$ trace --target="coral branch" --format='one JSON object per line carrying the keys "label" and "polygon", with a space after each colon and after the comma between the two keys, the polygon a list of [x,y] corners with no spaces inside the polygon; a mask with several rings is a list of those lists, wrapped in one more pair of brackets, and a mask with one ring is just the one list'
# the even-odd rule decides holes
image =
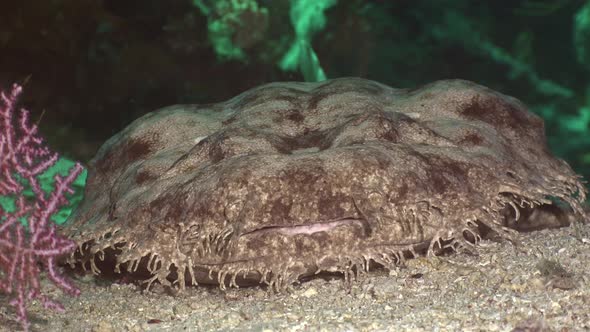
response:
{"label": "coral branch", "polygon": [[[81,292],[69,281],[57,272],[56,258],[75,250],[75,243],[57,233],[55,224],[49,218],[68,202],[66,195],[73,193],[71,185],[84,168],[78,163],[74,166],[64,178],[56,174],[54,190],[47,194],[41,189],[37,177],[57,162],[59,156],[43,145],[43,139],[39,136],[37,125],[29,123],[29,113],[25,110],[21,110],[17,125],[14,125],[15,107],[22,88],[15,84],[10,94],[2,93],[0,103],[0,195],[15,197],[15,211],[9,212],[0,207],[0,291],[12,296],[10,304],[15,307],[18,319],[24,330],[28,330],[30,325],[26,311],[27,301],[35,299],[39,300],[45,308],[60,311],[65,310],[61,304],[50,299],[41,293],[39,280],[42,269],[47,271],[50,280],[68,294],[76,296]],[[35,196],[34,200],[26,200],[22,194],[26,186],[31,188]],[[28,222],[26,227],[19,221],[24,218]]]}

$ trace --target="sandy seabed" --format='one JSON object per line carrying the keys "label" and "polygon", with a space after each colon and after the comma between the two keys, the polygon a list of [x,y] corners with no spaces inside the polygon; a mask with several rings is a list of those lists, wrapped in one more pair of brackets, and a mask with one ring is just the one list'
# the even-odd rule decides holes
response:
{"label": "sandy seabed", "polygon": [[[112,284],[90,275],[73,278],[83,293],[77,298],[64,296],[48,280],[43,280],[43,287],[50,297],[60,299],[67,311],[63,314],[45,310],[37,301],[28,306],[32,331],[88,331],[97,332],[120,331],[416,331],[590,331],[590,224],[582,226],[523,233],[517,246],[507,241],[497,242],[485,240],[479,244],[478,255],[454,254],[441,257],[410,259],[400,268],[390,272],[383,270],[370,271],[348,286],[341,278],[316,278],[294,286],[290,292],[274,294],[261,287],[220,290],[215,287],[190,287],[182,294],[174,296],[159,286],[148,292],[142,292],[133,284]],[[11,320],[14,316],[13,308],[7,306],[7,297],[0,297],[0,331],[19,331],[19,325]]]}

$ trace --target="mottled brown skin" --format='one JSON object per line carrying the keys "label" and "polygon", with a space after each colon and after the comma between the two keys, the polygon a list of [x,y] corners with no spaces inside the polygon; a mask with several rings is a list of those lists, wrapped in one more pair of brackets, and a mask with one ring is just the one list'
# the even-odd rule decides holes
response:
{"label": "mottled brown skin", "polygon": [[[184,289],[186,283],[218,283],[223,287],[259,281],[280,290],[308,275],[324,271],[341,272],[348,278],[368,269],[373,262],[390,269],[420,251],[433,255],[444,248],[456,249],[475,246],[484,231],[512,240],[520,222],[535,226],[533,216],[571,212],[579,220],[587,220],[581,205],[585,198],[584,186],[567,164],[551,155],[545,143],[543,120],[528,111],[518,100],[470,82],[458,80],[439,81],[413,90],[397,89],[359,78],[342,78],[319,83],[273,83],[252,89],[226,102],[216,104],[171,106],[144,116],[105,143],[90,164],[85,200],[62,230],[79,244],[79,249],[68,260],[97,272],[145,270],[148,284],[154,281]],[[551,199],[562,202],[563,207],[552,204]]]}

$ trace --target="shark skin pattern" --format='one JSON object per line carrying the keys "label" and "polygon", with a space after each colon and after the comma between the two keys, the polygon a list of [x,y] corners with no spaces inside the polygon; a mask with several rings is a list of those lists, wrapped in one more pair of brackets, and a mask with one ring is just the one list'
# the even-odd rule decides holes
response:
{"label": "shark skin pattern", "polygon": [[565,162],[553,156],[546,145],[543,121],[516,99],[463,79],[437,81],[415,89],[397,89],[362,78],[342,78],[315,83],[288,82],[272,83],[253,88],[225,102],[202,105],[174,105],[142,116],[106,142],[90,163],[85,198],[61,230],[79,245],[75,253],[66,259],[69,264],[91,270],[94,274],[130,273],[145,281],[148,288],[154,281],[181,290],[190,284],[218,284],[221,288],[262,283],[279,292],[304,278],[322,272],[341,273],[347,281],[377,265],[391,270],[412,256],[438,254],[444,251],[475,250],[482,237],[491,235],[517,242],[519,230],[561,226],[589,220],[582,206],[586,193],[580,179]]}

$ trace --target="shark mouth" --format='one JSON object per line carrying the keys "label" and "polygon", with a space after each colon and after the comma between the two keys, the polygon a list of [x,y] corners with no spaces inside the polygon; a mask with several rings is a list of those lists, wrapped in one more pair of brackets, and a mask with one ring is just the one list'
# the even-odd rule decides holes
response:
{"label": "shark mouth", "polygon": [[346,218],[334,220],[295,225],[277,225],[267,226],[242,233],[242,236],[247,235],[258,235],[268,233],[277,233],[288,236],[293,236],[301,234],[309,235],[320,232],[328,232],[338,227],[351,225],[362,228],[367,235],[368,231],[368,226],[364,219]]}

